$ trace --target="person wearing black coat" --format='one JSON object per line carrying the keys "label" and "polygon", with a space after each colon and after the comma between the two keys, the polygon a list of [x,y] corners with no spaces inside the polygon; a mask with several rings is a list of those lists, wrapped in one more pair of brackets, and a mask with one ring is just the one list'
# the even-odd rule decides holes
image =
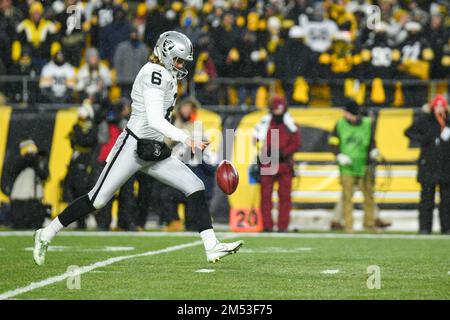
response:
{"label": "person wearing black coat", "polygon": [[[65,179],[62,181],[63,195],[63,200],[69,204],[79,197],[88,192],[95,182],[92,176],[92,171],[93,159],[96,153],[98,128],[94,122],[94,113],[92,107],[88,105],[82,105],[78,110],[78,119],[68,137],[73,151]],[[86,217],[82,217],[77,222],[77,229],[86,229]]]}
{"label": "person wearing black coat", "polygon": [[15,229],[21,229],[40,228],[42,225],[47,214],[47,210],[42,201],[44,196],[44,185],[49,176],[48,161],[48,156],[46,152],[39,150],[35,142],[30,139],[25,139],[20,142],[19,147],[19,153],[11,154],[7,159],[2,177],[2,191],[10,198],[11,214],[11,227]]}
{"label": "person wearing black coat", "polygon": [[421,197],[419,207],[419,232],[422,234],[429,234],[432,230],[433,211],[435,206],[435,194],[436,186],[439,186],[440,196],[439,212],[441,231],[444,234],[450,234],[450,120],[448,103],[443,96],[437,95],[432,101],[430,105],[429,112],[422,115],[405,131],[406,136],[420,144],[420,156],[418,162],[418,181],[421,185]]}

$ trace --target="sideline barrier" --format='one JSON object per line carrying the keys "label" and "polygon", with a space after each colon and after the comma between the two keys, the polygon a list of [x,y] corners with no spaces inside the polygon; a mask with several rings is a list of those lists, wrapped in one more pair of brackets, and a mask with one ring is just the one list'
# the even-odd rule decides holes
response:
{"label": "sideline barrier", "polygon": [[[52,205],[54,215],[66,205],[60,201],[61,195],[60,182],[65,176],[72,152],[68,135],[76,119],[76,107],[57,111],[39,112],[0,107],[0,177],[4,166],[5,159],[14,152],[18,152],[18,144],[22,139],[30,137],[34,139],[40,148],[48,152],[49,158],[50,179],[45,187],[45,202]],[[319,109],[310,108],[298,109],[291,108],[290,111],[301,128],[302,136],[302,146],[294,156],[297,165],[296,169],[299,174],[293,181],[293,203],[295,207],[318,207],[329,208],[335,204],[340,194],[339,176],[333,155],[328,148],[327,141],[328,134],[333,128],[336,121],[342,114],[342,110],[337,108]],[[250,163],[255,159],[256,151],[248,136],[266,111],[252,111],[236,110],[228,112],[224,109],[213,111],[199,109],[198,120],[204,121],[204,127],[212,143],[211,148],[235,163],[240,175],[240,185],[235,193],[227,198],[219,189],[215,188],[211,208],[216,221],[229,222],[229,207],[236,209],[244,209],[259,208],[259,184],[250,184],[248,173]],[[402,133],[410,125],[418,111],[410,109],[382,109],[376,112],[376,137],[378,147],[389,165],[377,165],[376,192],[376,201],[382,205],[400,208],[416,206],[419,200],[420,185],[416,181],[416,167],[415,162],[419,154],[419,149]],[[7,201],[7,197],[0,191],[0,201]],[[358,191],[355,195],[356,202],[361,202],[361,196]],[[238,129],[227,136],[225,129]],[[277,200],[276,192],[273,199]]]}

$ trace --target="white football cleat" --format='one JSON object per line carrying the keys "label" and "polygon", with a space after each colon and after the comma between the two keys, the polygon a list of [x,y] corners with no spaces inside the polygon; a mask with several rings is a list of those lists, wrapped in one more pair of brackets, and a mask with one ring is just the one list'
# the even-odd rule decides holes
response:
{"label": "white football cleat", "polygon": [[225,243],[217,242],[217,243],[211,250],[207,250],[206,253],[208,262],[214,263],[220,260],[221,258],[226,256],[232,254],[236,253],[241,247],[244,243],[244,241],[240,240],[235,242],[229,243]]}
{"label": "white football cleat", "polygon": [[35,243],[33,251],[33,257],[34,261],[38,266],[42,266],[44,264],[45,260],[45,255],[47,250],[50,243],[41,239],[41,234],[43,229],[39,229],[35,232],[34,237]]}

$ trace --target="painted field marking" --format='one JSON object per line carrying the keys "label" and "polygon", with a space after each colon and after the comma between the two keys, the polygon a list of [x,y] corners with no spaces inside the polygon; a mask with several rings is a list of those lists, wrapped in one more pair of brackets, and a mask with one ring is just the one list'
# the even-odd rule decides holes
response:
{"label": "painted field marking", "polygon": [[320,272],[323,274],[336,274],[340,272],[340,270],[338,269],[327,269],[329,270],[324,270]]}
{"label": "painted field marking", "polygon": [[[32,282],[27,286],[4,292],[0,294],[0,300],[5,300],[30,291],[53,284],[57,282],[63,281],[69,277],[73,277],[79,275],[89,272],[98,268],[104,267],[120,261],[141,257],[155,255],[172,252],[199,245],[204,243],[200,240],[170,247],[154,251],[148,251],[143,253],[125,256],[120,256],[107,259],[87,266],[81,267],[75,271],[64,272],[63,274],[45,279],[38,282]],[[231,239],[236,235],[226,235],[219,238],[226,239]]]}
{"label": "painted field marking", "polygon": [[[69,277],[73,277],[89,272],[98,268],[104,267],[120,261],[142,257],[167,253],[199,245],[204,243],[201,241],[196,241],[174,246],[154,251],[148,251],[143,253],[131,255],[124,256],[120,256],[112,258],[97,262],[93,264],[81,267],[75,271],[67,272],[60,275],[51,277],[37,282],[32,282],[27,286],[4,292],[0,294],[0,300],[10,299],[14,297],[31,291],[40,288],[59,282],[63,281]],[[29,259],[32,259],[31,255]]]}
{"label": "painted field marking", "polygon": [[[60,252],[66,251],[77,252],[109,252],[130,251],[135,250],[135,248],[134,247],[130,247],[106,246],[98,248],[85,248],[74,246],[49,246],[47,251]],[[26,251],[33,251],[33,247],[28,247],[23,249]]]}
{"label": "painted field marking", "polygon": [[195,271],[197,273],[211,273],[216,271],[213,269],[200,269]]}

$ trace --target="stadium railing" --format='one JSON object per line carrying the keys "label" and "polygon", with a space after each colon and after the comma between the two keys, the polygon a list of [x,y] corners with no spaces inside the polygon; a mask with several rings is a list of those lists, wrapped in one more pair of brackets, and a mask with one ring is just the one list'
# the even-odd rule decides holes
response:
{"label": "stadium railing", "polygon": [[[29,104],[40,104],[35,97],[39,91],[39,77],[35,77],[26,75],[0,75],[0,94],[5,95],[7,104],[19,105],[25,108]],[[273,94],[277,89],[276,87],[280,80],[281,83],[293,85],[296,79],[282,79],[262,77],[247,78],[239,77],[237,78],[215,78],[210,80],[208,84],[216,85],[218,89],[214,93],[221,98],[219,102],[226,105],[228,101],[228,89],[246,85],[263,86],[267,87],[269,94]],[[436,79],[426,80],[404,79],[383,79],[383,83],[387,85],[394,85],[400,82],[403,88],[410,86],[427,86],[428,90],[428,98],[438,92],[442,93],[442,87],[447,93],[449,88],[450,79]],[[321,106],[331,106],[331,101],[329,103],[330,93],[320,89],[320,86],[344,85],[346,79],[318,79],[304,78],[310,87],[310,101],[315,100],[322,100]],[[187,92],[191,95],[195,96],[200,86],[190,79],[187,86]],[[61,104],[57,103],[54,107],[47,103],[45,107],[50,109],[65,108],[74,104]],[[356,79],[362,84],[369,84],[373,79]],[[245,106],[239,106],[244,110],[250,111],[249,107]],[[314,87],[319,87],[319,90],[313,90]],[[223,108],[227,109],[229,107],[225,106]]]}

